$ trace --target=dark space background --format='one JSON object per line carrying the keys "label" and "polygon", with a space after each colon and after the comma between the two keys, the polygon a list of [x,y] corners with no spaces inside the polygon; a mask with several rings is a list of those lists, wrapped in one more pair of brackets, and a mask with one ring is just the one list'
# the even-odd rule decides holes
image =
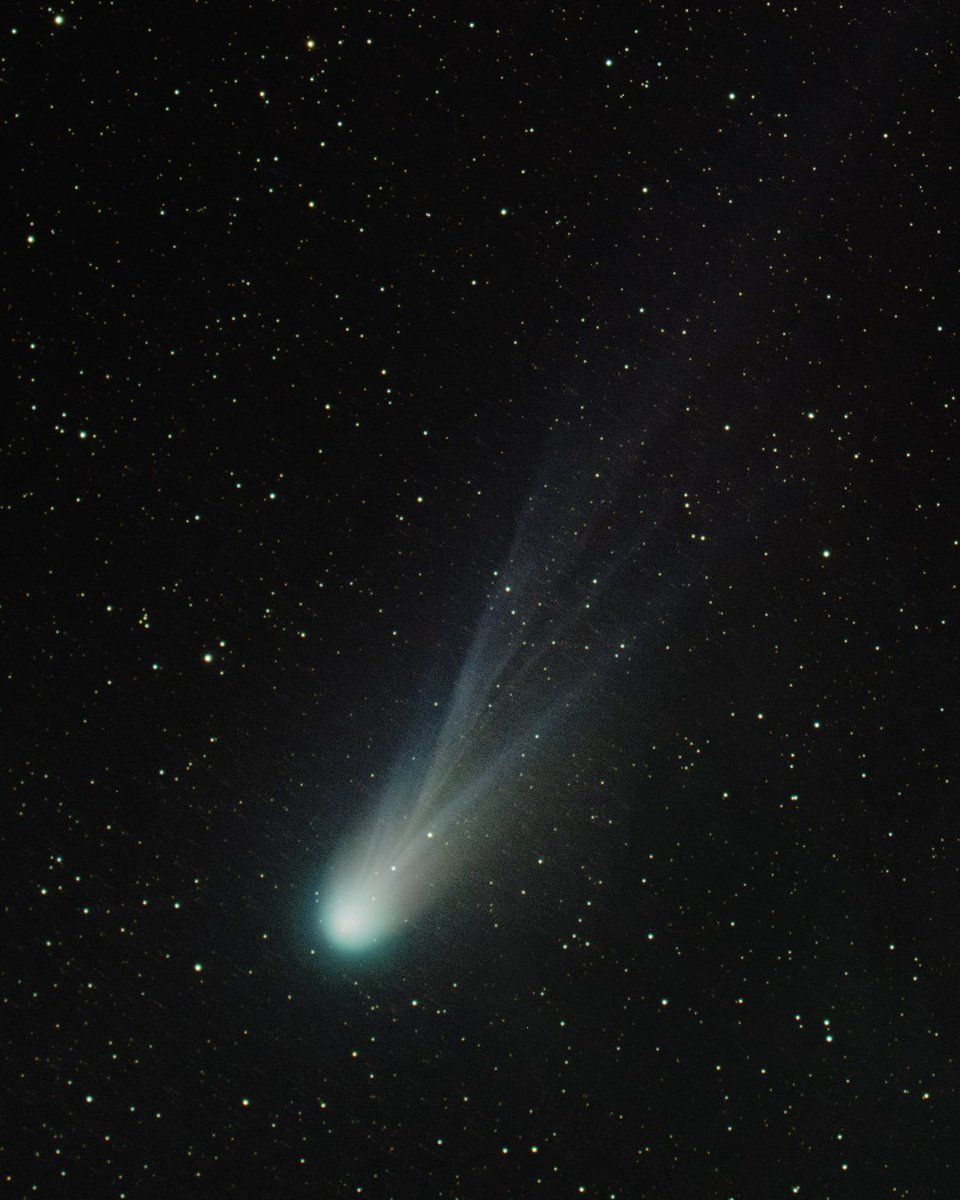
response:
{"label": "dark space background", "polygon": [[[63,9],[13,5],[3,17],[3,683],[2,1177],[9,1196],[628,1197],[956,1197],[957,1121],[956,496],[957,47],[948,4],[712,4],[404,6],[197,3],[173,7],[78,1]],[[630,646],[578,725],[576,708],[533,776],[489,820],[486,855],[389,946],[369,956],[337,956],[315,919],[328,857],[432,702],[446,698],[537,472],[550,476],[557,537],[602,505],[602,554],[627,554],[632,566],[608,597],[582,671],[624,637]],[[616,470],[618,494],[586,493],[574,447]]]}

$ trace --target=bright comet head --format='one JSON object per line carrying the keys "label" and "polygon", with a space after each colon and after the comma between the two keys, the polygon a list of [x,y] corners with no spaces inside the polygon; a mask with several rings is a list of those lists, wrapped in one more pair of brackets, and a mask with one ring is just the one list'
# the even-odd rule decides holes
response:
{"label": "bright comet head", "polygon": [[330,898],[323,915],[323,927],[329,941],[340,950],[356,952],[362,952],[375,946],[387,932],[392,923],[392,914],[388,905],[370,889],[359,885],[336,892]]}

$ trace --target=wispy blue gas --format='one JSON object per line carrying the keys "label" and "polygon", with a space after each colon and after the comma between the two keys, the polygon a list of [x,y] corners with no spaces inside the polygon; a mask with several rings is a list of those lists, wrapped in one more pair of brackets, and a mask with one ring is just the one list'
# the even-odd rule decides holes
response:
{"label": "wispy blue gas", "polygon": [[637,541],[610,532],[616,483],[596,468],[597,455],[581,455],[579,464],[540,480],[528,499],[504,565],[494,573],[479,623],[437,730],[417,749],[398,756],[373,817],[350,835],[335,856],[321,908],[321,924],[328,941],[343,951],[360,952],[378,946],[443,892],[487,822],[495,822],[498,808],[516,799],[524,774],[540,756],[557,751],[558,731],[577,725],[589,695],[629,644],[598,616],[598,608],[632,557]]}

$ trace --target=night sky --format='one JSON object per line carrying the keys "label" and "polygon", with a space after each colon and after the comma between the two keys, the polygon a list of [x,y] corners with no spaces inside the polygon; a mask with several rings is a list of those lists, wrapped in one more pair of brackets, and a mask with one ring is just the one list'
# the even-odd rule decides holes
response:
{"label": "night sky", "polygon": [[[4,911],[0,988],[4,1194],[21,1197],[638,1198],[856,1200],[960,1196],[956,583],[957,53],[948,4],[331,5],[208,2],[174,6],[79,1],[5,12],[2,42],[4,372],[2,412]],[[391,918],[359,941],[330,907],[344,890]]]}

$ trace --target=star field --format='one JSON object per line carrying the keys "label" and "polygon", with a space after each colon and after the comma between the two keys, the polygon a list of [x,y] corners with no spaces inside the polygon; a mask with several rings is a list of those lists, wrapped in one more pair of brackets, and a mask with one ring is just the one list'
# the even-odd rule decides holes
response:
{"label": "star field", "polygon": [[180,11],[82,1],[6,15],[0,37],[7,161],[2,245],[6,382],[2,407],[4,896],[1,1173],[11,1197],[445,1197],[933,1199],[958,1195],[956,688],[956,37],[946,4],[531,6],[198,5]]}

